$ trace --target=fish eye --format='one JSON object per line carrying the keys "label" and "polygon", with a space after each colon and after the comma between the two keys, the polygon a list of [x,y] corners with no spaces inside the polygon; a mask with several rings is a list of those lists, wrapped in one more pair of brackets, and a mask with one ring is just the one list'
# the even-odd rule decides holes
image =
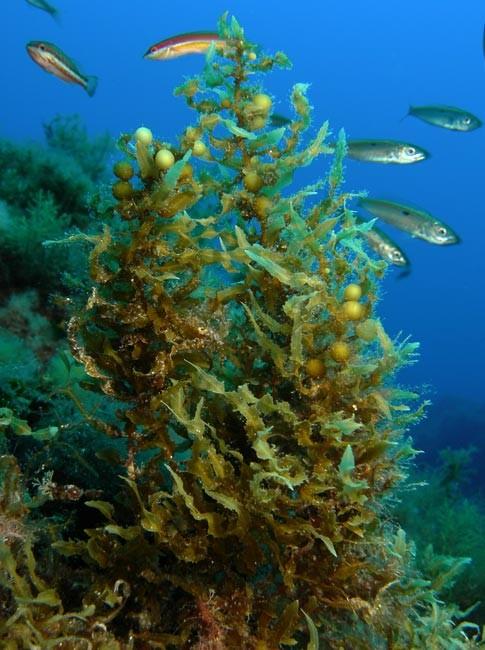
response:
{"label": "fish eye", "polygon": [[401,255],[399,251],[395,250],[396,251],[392,251],[392,258],[395,260],[399,260],[401,259]]}
{"label": "fish eye", "polygon": [[469,117],[465,117],[463,121],[464,121],[465,124],[469,125],[471,122],[471,118]]}
{"label": "fish eye", "polygon": [[40,44],[39,47],[39,48],[41,51],[45,51],[45,49],[46,49],[44,44]]}
{"label": "fish eye", "polygon": [[416,154],[416,149],[413,147],[407,147],[406,149],[406,153],[411,156],[415,154]]}
{"label": "fish eye", "polygon": [[442,226],[438,226],[437,229],[437,233],[442,236],[445,236],[447,233],[447,229]]}

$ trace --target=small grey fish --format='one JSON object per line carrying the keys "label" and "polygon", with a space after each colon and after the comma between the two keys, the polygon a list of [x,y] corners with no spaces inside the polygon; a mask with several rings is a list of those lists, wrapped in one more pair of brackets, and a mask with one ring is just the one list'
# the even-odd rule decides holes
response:
{"label": "small grey fish", "polygon": [[438,127],[465,132],[472,131],[482,126],[481,120],[471,113],[462,109],[456,107],[437,105],[430,105],[426,106],[409,106],[408,115],[414,116],[423,121]]}
{"label": "small grey fish", "polygon": [[379,218],[393,226],[410,234],[411,236],[420,238],[430,243],[441,245],[454,244],[459,243],[460,239],[456,233],[447,225],[437,219],[428,212],[405,205],[381,199],[361,198],[358,204],[374,216]]}
{"label": "small grey fish", "polygon": [[40,9],[48,13],[55,18],[57,18],[59,14],[58,9],[51,5],[45,0],[26,0],[26,2],[32,6]]}
{"label": "small grey fish", "polygon": [[347,155],[351,158],[356,160],[388,164],[390,163],[399,164],[406,164],[415,163],[429,158],[430,154],[422,148],[416,145],[399,141],[387,140],[349,140],[347,143]]}
{"label": "small grey fish", "polygon": [[[371,248],[381,257],[391,264],[402,267],[410,267],[410,261],[404,252],[389,236],[380,229],[374,225],[371,229],[361,233],[368,243]],[[357,223],[365,223],[365,220],[357,218]]]}

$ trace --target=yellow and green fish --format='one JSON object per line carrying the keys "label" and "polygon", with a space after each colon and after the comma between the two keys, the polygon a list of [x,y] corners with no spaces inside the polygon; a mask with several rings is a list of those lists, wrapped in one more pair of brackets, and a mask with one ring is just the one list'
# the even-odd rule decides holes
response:
{"label": "yellow and green fish", "polygon": [[30,41],[26,47],[29,55],[41,68],[66,82],[78,84],[85,89],[89,96],[94,96],[98,81],[97,77],[85,75],[80,71],[76,63],[59,48],[53,44],[46,41]]}
{"label": "yellow and green fish", "polygon": [[226,42],[215,32],[203,32],[201,31],[181,34],[167,38],[149,47],[145,53],[143,58],[154,60],[166,60],[171,59],[189,54],[204,54],[207,50],[213,41],[218,48],[222,48]]}
{"label": "yellow and green fish", "polygon": [[58,9],[51,5],[45,0],[26,0],[26,2],[32,6],[40,9],[48,13],[55,18],[57,18],[59,14]]}
{"label": "yellow and green fish", "polygon": [[359,205],[374,216],[379,218],[389,224],[410,234],[411,236],[420,238],[430,243],[441,245],[447,245],[459,243],[460,239],[458,235],[447,225],[437,219],[428,212],[406,205],[380,199],[364,198],[359,198]]}

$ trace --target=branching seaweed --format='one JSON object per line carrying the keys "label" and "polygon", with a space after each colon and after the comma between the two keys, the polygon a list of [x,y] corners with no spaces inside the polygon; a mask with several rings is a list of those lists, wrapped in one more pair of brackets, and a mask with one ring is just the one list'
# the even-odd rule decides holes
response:
{"label": "branching seaweed", "polygon": [[[126,159],[115,164],[114,208],[104,211],[99,235],[89,235],[91,289],[83,305],[72,313],[68,330],[71,352],[87,374],[78,385],[116,404],[115,417],[107,419],[85,407],[78,389],[66,387],[91,427],[99,428],[100,444],[111,439],[111,451],[98,457],[116,468],[119,478],[97,493],[54,488],[49,476],[40,492],[45,500],[69,499],[78,520],[67,537],[58,529],[49,532],[56,558],[40,577],[28,540],[16,550],[4,545],[3,588],[10,592],[9,615],[0,632],[24,646],[115,649],[171,648],[272,650],[282,647],[377,649],[472,647],[478,643],[477,629],[451,623],[463,613],[438,601],[438,585],[423,579],[414,564],[412,543],[390,522],[387,500],[405,476],[407,462],[416,454],[404,433],[423,413],[417,395],[394,386],[394,372],[414,359],[416,345],[388,337],[376,314],[378,282],[385,265],[370,259],[359,241],[360,226],[346,206],[351,195],[342,191],[345,138],[341,132],[336,149],[328,144],[327,123],[312,135],[307,87],[299,83],[290,94],[294,117],[285,127],[271,127],[272,100],[259,84],[262,73],[290,65],[284,54],[267,55],[246,40],[236,20],[223,17],[218,25],[223,46],[210,46],[202,76],[185,81],[176,91],[197,114],[176,144],[157,140],[146,127],[119,140]],[[293,174],[318,158],[327,178],[294,192]],[[66,571],[73,569],[78,589],[67,586]]]}

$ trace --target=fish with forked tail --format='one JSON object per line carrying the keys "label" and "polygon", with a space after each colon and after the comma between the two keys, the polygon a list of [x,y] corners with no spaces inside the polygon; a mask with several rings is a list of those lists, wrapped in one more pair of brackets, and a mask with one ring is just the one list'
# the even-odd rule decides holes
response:
{"label": "fish with forked tail", "polygon": [[410,106],[407,115],[413,116],[429,124],[446,129],[464,132],[472,131],[482,126],[481,120],[473,114],[468,111],[455,107],[439,105],[429,105],[425,106]]}
{"label": "fish with forked tail", "polygon": [[430,243],[441,245],[447,245],[459,243],[460,239],[456,233],[447,225],[437,219],[428,212],[409,206],[381,199],[363,198],[359,198],[359,205],[374,216],[379,218],[393,226],[410,234],[411,236],[420,238]]}

